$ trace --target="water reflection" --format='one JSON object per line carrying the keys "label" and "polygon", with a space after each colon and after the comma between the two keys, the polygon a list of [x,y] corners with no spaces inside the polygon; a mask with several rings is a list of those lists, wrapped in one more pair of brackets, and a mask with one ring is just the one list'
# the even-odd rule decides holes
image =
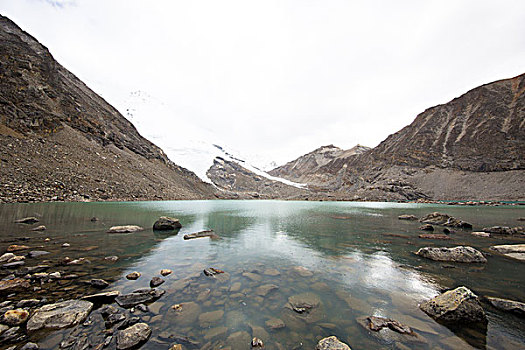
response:
{"label": "water reflection", "polygon": [[[193,201],[187,202],[98,203],[70,203],[0,206],[2,248],[21,235],[28,235],[31,247],[41,246],[52,253],[44,259],[65,273],[78,273],[82,279],[103,278],[112,282],[111,289],[129,292],[149,285],[149,280],[164,268],[172,269],[174,274],[164,277],[166,294],[151,307],[155,311],[139,316],[154,328],[152,338],[143,348],[167,348],[166,332],[189,337],[200,344],[197,349],[209,343],[212,348],[229,344],[228,337],[252,336],[263,329],[267,348],[293,348],[301,343],[306,348],[314,348],[319,336],[336,335],[356,348],[405,346],[411,348],[447,348],[468,347],[464,340],[476,347],[484,347],[487,341],[508,344],[525,338],[522,324],[512,322],[514,334],[506,331],[508,318],[491,318],[488,330],[454,330],[460,339],[449,329],[435,322],[419,310],[417,304],[438,294],[441,289],[465,284],[474,290],[524,300],[524,265],[513,264],[499,257],[491,257],[489,264],[480,270],[475,267],[458,265],[455,269],[443,269],[442,264],[423,260],[411,253],[419,246],[436,244],[418,238],[417,223],[398,221],[397,216],[406,212],[420,216],[432,211],[442,210],[480,225],[495,225],[511,216],[523,216],[523,212],[490,207],[479,217],[479,209],[381,203],[320,203],[265,201]],[[372,315],[392,318],[411,326],[427,340],[424,345],[367,332],[356,322],[359,317]],[[184,225],[180,232],[162,233],[152,231],[151,226],[157,217],[164,215],[178,217]],[[310,314],[301,315],[286,306],[291,298],[305,297],[305,292],[320,303]],[[38,215],[49,230],[36,234],[13,222],[14,218]],[[494,240],[478,241],[466,232],[457,232],[453,242],[437,242],[446,245],[468,244],[485,250]],[[65,284],[52,286],[58,291],[50,299],[65,297],[60,288],[69,287],[67,298],[95,291],[73,281]],[[109,226],[134,223],[145,227],[146,231],[125,235],[110,235],[105,232]],[[184,241],[183,234],[212,228],[222,239],[216,241],[206,238]],[[170,307],[180,303],[191,303],[189,309],[198,311],[183,323]],[[90,260],[90,264],[76,266],[58,265],[66,255],[74,259],[84,257]],[[227,271],[222,277],[212,278],[202,275],[202,269],[212,267]],[[142,273],[138,281],[127,281],[124,276],[134,270]],[[221,315],[216,321],[203,322],[199,315]],[[277,330],[269,327],[277,318],[287,326]],[[104,256],[119,255],[118,262],[109,263]],[[67,250],[61,247],[66,241],[72,245]],[[57,345],[46,337],[49,348]],[[100,218],[96,223],[88,221],[93,216]],[[40,262],[28,259],[28,265]],[[69,331],[58,332],[66,336]]]}

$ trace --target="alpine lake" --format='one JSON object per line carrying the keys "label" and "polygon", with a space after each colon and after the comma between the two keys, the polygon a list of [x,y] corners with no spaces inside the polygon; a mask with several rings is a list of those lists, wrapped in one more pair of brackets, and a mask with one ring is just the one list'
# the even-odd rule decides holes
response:
{"label": "alpine lake", "polygon": [[[438,323],[419,309],[418,305],[449,289],[464,285],[478,295],[525,301],[525,263],[496,254],[488,247],[501,244],[525,243],[524,235],[479,237],[470,234],[488,226],[520,226],[519,218],[525,216],[524,206],[473,206],[384,203],[265,201],[201,201],[0,204],[0,256],[12,244],[29,246],[15,255],[26,255],[31,251],[44,251],[49,253],[34,257],[26,256],[23,264],[1,268],[0,279],[12,278],[28,267],[46,265],[46,273],[60,272],[61,276],[77,276],[39,281],[32,280],[30,287],[16,293],[0,295],[0,302],[36,299],[51,303],[109,291],[118,291],[123,294],[150,287],[151,278],[159,277],[165,281],[155,289],[165,291],[161,297],[146,303],[148,309],[124,308],[114,302],[108,302],[123,317],[148,324],[153,332],[140,349],[168,349],[174,344],[181,344],[183,349],[250,349],[253,336],[262,339],[265,349],[314,349],[321,338],[334,335],[354,349],[525,349],[525,323],[522,318],[496,309],[482,301],[489,322],[486,328],[451,328]],[[16,339],[0,344],[0,349],[18,348],[30,341],[38,344],[41,349],[115,349],[118,323],[110,323],[102,314],[108,304],[94,305],[88,317],[77,325],[63,329],[26,332],[21,325]],[[449,240],[420,239],[420,222],[399,220],[398,215],[411,214],[420,217],[433,212],[445,213],[473,224],[473,230],[454,229]],[[414,254],[421,246],[473,246],[486,256],[488,263],[446,263],[425,259]],[[418,337],[404,335],[387,328],[375,332],[365,328],[360,320],[368,316],[381,316],[396,320],[412,328]],[[175,231],[154,231],[151,226],[161,216],[179,218],[183,228]],[[138,225],[144,227],[143,231],[121,234],[106,233],[109,228],[118,225]],[[213,229],[218,238],[183,239],[184,234]],[[32,225],[16,224],[15,219],[36,216],[40,221]],[[90,284],[91,279],[102,279],[110,283],[105,289],[98,289]],[[127,280],[126,275],[136,270],[142,275],[136,280]],[[31,231],[37,225],[46,225],[46,231]],[[174,271],[165,277],[160,275],[161,268]],[[203,270],[217,268],[218,274],[208,275]],[[436,226],[436,232],[442,233],[443,227]]]}

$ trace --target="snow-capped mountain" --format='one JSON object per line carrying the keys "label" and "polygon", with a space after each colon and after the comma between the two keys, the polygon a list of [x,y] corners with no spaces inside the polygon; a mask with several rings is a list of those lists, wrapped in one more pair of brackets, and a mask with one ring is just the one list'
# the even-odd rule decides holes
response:
{"label": "snow-capped mountain", "polygon": [[275,162],[256,156],[250,159],[258,159],[254,162],[227,147],[223,141],[212,132],[182,119],[167,103],[143,91],[134,91],[127,96],[115,102],[117,109],[133,123],[141,135],[149,139],[158,146],[162,148],[168,157],[177,164],[192,171],[205,182],[213,183],[206,174],[208,170],[213,164],[217,157],[237,163],[246,169],[260,176],[296,187],[304,187],[304,185],[270,175],[264,171],[275,168]]}

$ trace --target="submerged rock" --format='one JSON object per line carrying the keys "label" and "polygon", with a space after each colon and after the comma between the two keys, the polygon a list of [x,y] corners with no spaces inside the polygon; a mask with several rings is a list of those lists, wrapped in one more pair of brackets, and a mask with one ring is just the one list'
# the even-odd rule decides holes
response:
{"label": "submerged rock", "polygon": [[130,273],[125,277],[129,280],[137,280],[141,275],[141,273],[136,271]]}
{"label": "submerged rock", "polygon": [[132,307],[136,305],[152,301],[157,299],[161,297],[165,292],[160,290],[154,289],[141,289],[143,290],[138,290],[128,294],[121,295],[115,298],[116,301],[121,307],[128,308]]}
{"label": "submerged rock", "polygon": [[444,226],[461,228],[472,229],[472,224],[455,218],[446,214],[435,212],[430,214],[429,214],[424,217],[420,219],[420,222],[427,224]]}
{"label": "submerged rock", "polygon": [[335,336],[331,336],[322,339],[319,341],[315,349],[316,350],[351,350],[351,348],[346,344],[342,342]]}
{"label": "submerged rock", "polygon": [[419,229],[425,231],[434,231],[434,227],[433,226],[429,224],[427,224],[420,226]]}
{"label": "submerged rock", "polygon": [[28,257],[32,258],[41,257],[39,256],[50,254],[49,252],[45,251],[41,251],[35,250],[37,251],[31,251],[28,253]]}
{"label": "submerged rock", "polygon": [[93,279],[90,281],[90,285],[96,288],[103,289],[109,286],[109,283],[106,281],[102,279]]}
{"label": "submerged rock", "polygon": [[150,336],[152,332],[150,327],[145,323],[138,323],[125,329],[118,332],[117,337],[117,349],[122,350],[133,348],[147,341]]}
{"label": "submerged rock", "polygon": [[108,233],[129,233],[141,231],[145,230],[141,227],[136,225],[125,225],[123,226],[114,226],[110,228],[107,232]]}
{"label": "submerged rock", "polygon": [[523,261],[525,261],[525,244],[511,244],[507,245],[503,245],[491,246],[490,249],[511,258]]}
{"label": "submerged rock", "polygon": [[206,231],[202,231],[195,233],[187,234],[183,236],[184,241],[185,240],[194,239],[198,238],[209,237],[212,239],[217,239],[220,237],[219,236],[215,234],[213,230],[204,230]]}
{"label": "submerged rock", "polygon": [[253,339],[252,337],[251,346],[253,348],[264,348],[264,344],[262,340],[256,337],[254,337]]}
{"label": "submerged rock", "polygon": [[120,295],[120,291],[108,291],[110,292],[96,293],[98,294],[89,295],[82,297],[81,300],[86,300],[95,303],[99,304],[104,303],[110,303],[114,301],[116,297]]}
{"label": "submerged rock", "polygon": [[7,252],[14,252],[24,250],[30,249],[31,248],[25,245],[11,245],[7,248]]}
{"label": "submerged rock", "polygon": [[7,280],[0,280],[0,295],[5,294],[9,294],[15,292],[23,291],[29,288],[30,288],[30,284],[27,280],[20,278],[13,278],[15,279]]}
{"label": "submerged rock", "polygon": [[485,232],[493,234],[510,235],[519,234],[525,234],[525,231],[523,227],[515,227],[513,228],[505,226],[495,226],[491,227],[487,227],[482,229],[483,232]]}
{"label": "submerged rock", "polygon": [[471,232],[471,235],[481,237],[485,237],[487,238],[491,236],[491,234],[487,232]]}
{"label": "submerged rock", "polygon": [[161,275],[164,276],[170,275],[172,272],[172,270],[168,269],[162,269],[160,272]]}
{"label": "submerged rock", "polygon": [[15,220],[15,223],[32,224],[39,222],[39,219],[35,217],[26,217],[24,218],[20,218],[22,219]]}
{"label": "submerged rock", "polygon": [[397,219],[402,220],[407,220],[414,221],[419,219],[414,215],[404,214],[403,214],[397,217],[399,218]]}
{"label": "submerged rock", "polygon": [[498,298],[494,297],[485,297],[485,301],[486,300],[494,307],[504,311],[513,313],[521,317],[525,317],[525,303],[520,302],[511,300]]}
{"label": "submerged rock", "polygon": [[150,282],[150,287],[154,288],[164,283],[165,281],[161,278],[156,276],[152,278]]}
{"label": "submerged rock", "polygon": [[379,331],[384,328],[388,328],[399,333],[412,335],[415,332],[411,328],[395,320],[390,319],[382,317],[374,316],[370,316],[363,319],[366,321],[366,325],[369,330],[375,331]]}
{"label": "submerged rock", "polygon": [[449,240],[452,238],[444,234],[421,234],[420,233],[419,238],[428,239]]}
{"label": "submerged rock", "polygon": [[484,311],[476,295],[466,287],[462,286],[444,293],[420,305],[420,309],[440,323],[452,324],[487,323],[487,319]]}
{"label": "submerged rock", "polygon": [[415,254],[420,256],[426,258],[437,261],[457,262],[468,263],[486,263],[487,259],[483,255],[482,253],[475,249],[471,247],[467,246],[457,246],[452,248],[442,247],[428,247],[420,248]]}
{"label": "submerged rock", "polygon": [[170,230],[180,229],[182,226],[180,223],[179,219],[164,216],[162,217],[161,217],[155,222],[153,226],[153,230],[165,231]]}
{"label": "submerged rock", "polygon": [[83,321],[88,316],[92,309],[93,305],[91,302],[83,300],[69,300],[67,301],[46,305],[36,310],[27,323],[27,330],[31,332],[44,328],[51,329],[59,329],[75,325]]}

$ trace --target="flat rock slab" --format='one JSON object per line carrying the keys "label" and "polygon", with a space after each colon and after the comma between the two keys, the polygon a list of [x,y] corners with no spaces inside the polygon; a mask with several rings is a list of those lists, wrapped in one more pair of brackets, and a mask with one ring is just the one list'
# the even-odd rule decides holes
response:
{"label": "flat rock slab", "polygon": [[490,234],[510,235],[521,234],[525,234],[525,229],[522,227],[516,227],[498,226],[494,226],[492,227],[487,227],[482,229],[483,232],[492,233]]}
{"label": "flat rock slab", "polygon": [[27,280],[20,278],[13,278],[15,279],[7,280],[1,280],[0,283],[0,295],[5,294],[9,294],[15,292],[26,290],[26,289],[30,288],[30,284]]}
{"label": "flat rock slab", "polygon": [[457,262],[468,263],[486,263],[487,259],[483,255],[482,253],[475,249],[471,247],[467,246],[457,246],[452,248],[442,247],[428,247],[420,248],[415,254],[420,256],[426,258],[437,261]]}
{"label": "flat rock slab", "polygon": [[118,332],[117,337],[117,349],[122,350],[134,348],[143,343],[147,341],[150,336],[152,332],[150,327],[144,323],[138,323]]}
{"label": "flat rock slab", "polygon": [[404,220],[415,221],[419,219],[414,215],[407,214],[403,214],[397,217],[399,218],[397,219],[402,220]]}
{"label": "flat rock slab", "polygon": [[503,245],[491,246],[490,249],[511,258],[523,261],[525,261],[525,244],[513,244],[509,245]]}
{"label": "flat rock slab", "polygon": [[110,228],[107,232],[108,233],[130,233],[142,231],[145,229],[141,227],[136,225],[125,225],[123,226],[114,226]]}
{"label": "flat rock slab", "polygon": [[88,316],[92,309],[93,305],[91,302],[83,300],[69,300],[59,303],[46,305],[36,310],[27,323],[27,330],[31,332],[41,329],[59,329],[75,325],[83,321]]}
{"label": "flat rock slab", "polygon": [[444,323],[451,324],[487,323],[487,318],[477,296],[467,288],[463,286],[444,293],[420,305],[420,309],[437,321]]}
{"label": "flat rock slab", "polygon": [[331,336],[322,339],[319,341],[315,349],[316,350],[351,350],[351,348],[346,344],[342,342],[335,336]]}
{"label": "flat rock slab", "polygon": [[199,238],[209,237],[212,239],[217,239],[220,237],[216,234],[215,234],[213,230],[204,230],[206,231],[202,231],[194,233],[184,235],[182,239],[187,240]]}
{"label": "flat rock slab", "polygon": [[32,224],[39,222],[39,219],[35,217],[25,217],[27,218],[23,218],[16,220],[15,219],[15,223]]}
{"label": "flat rock slab", "polygon": [[485,301],[486,300],[494,307],[504,311],[513,313],[521,317],[525,317],[525,303],[520,302],[511,300],[493,297],[485,297]]}
{"label": "flat rock slab", "polygon": [[449,240],[452,238],[444,234],[421,234],[420,233],[419,238],[428,239],[447,240]]}
{"label": "flat rock slab", "polygon": [[112,303],[115,299],[117,297],[120,295],[120,291],[108,291],[110,292],[96,293],[98,294],[89,295],[82,297],[81,300],[86,300],[95,303]]}
{"label": "flat rock slab", "polygon": [[132,307],[136,305],[148,302],[153,301],[161,297],[165,292],[160,290],[152,289],[147,289],[143,290],[139,290],[128,294],[121,295],[115,298],[115,300],[121,307],[128,308]]}

